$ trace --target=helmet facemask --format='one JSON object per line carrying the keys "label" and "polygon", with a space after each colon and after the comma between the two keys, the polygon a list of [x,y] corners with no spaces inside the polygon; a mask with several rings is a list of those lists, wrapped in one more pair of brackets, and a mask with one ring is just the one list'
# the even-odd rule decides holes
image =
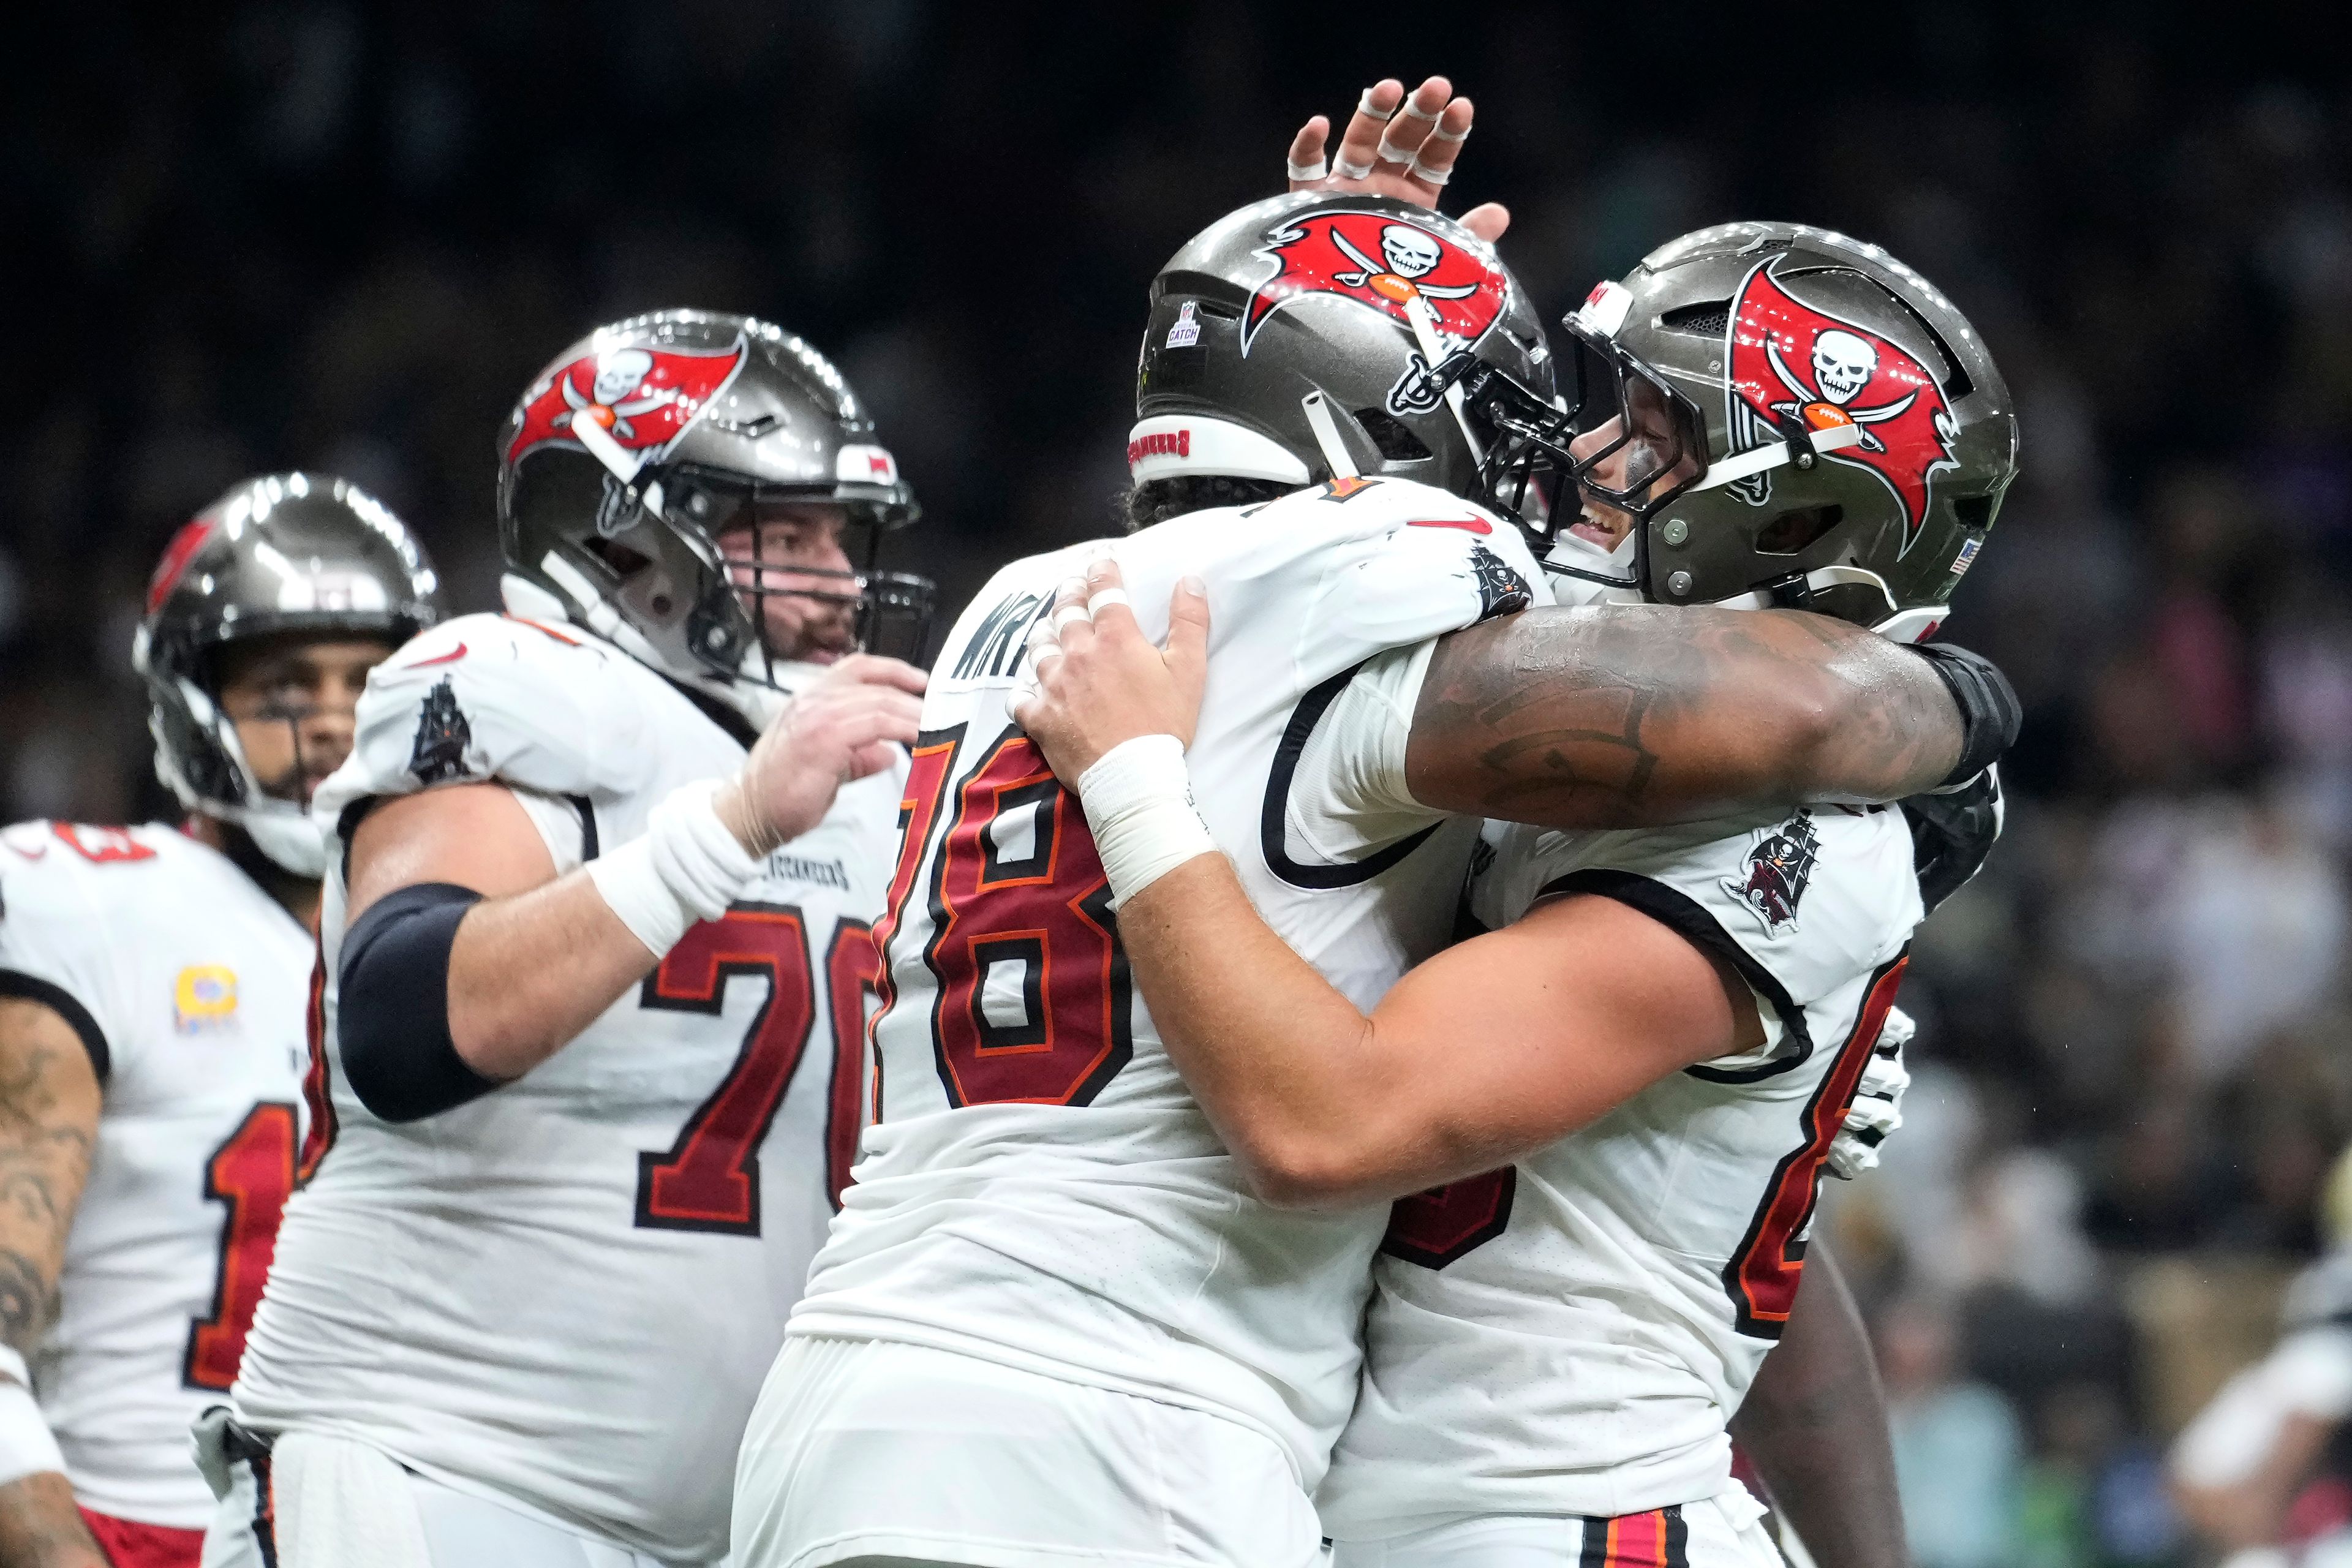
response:
{"label": "helmet facemask", "polygon": [[[934,591],[926,578],[879,570],[880,534],[914,520],[919,511],[863,409],[832,364],[795,337],[751,318],[681,310],[617,322],[570,349],[534,383],[510,417],[499,486],[508,600],[571,617],[646,665],[764,725],[782,695],[803,687],[833,658],[863,648],[919,658],[925,649]],[[775,524],[819,522],[842,533],[817,550]]]}
{"label": "helmet facemask", "polygon": [[1564,565],[1556,569],[1617,589],[1640,590],[1647,580],[1646,521],[1703,478],[1707,454],[1705,417],[1693,402],[1640,358],[1570,317],[1567,321],[1570,370],[1561,396],[1548,400],[1497,368],[1460,353],[1439,368],[1438,381],[1459,384],[1473,418],[1494,431],[1480,468],[1480,500],[1522,524],[1541,548],[1574,526],[1590,498],[1629,516],[1634,555],[1630,572],[1620,574]]}

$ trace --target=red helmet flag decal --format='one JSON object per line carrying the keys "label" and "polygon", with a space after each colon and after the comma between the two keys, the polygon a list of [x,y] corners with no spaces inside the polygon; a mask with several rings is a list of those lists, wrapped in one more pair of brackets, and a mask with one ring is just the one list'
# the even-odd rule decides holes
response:
{"label": "red helmet flag decal", "polygon": [[1276,272],[1258,286],[1244,312],[1241,347],[1245,357],[1259,328],[1273,313],[1297,300],[1320,295],[1349,299],[1381,310],[1410,328],[1407,301],[1418,298],[1426,305],[1448,350],[1475,343],[1493,326],[1508,304],[1509,280],[1500,268],[1434,229],[1375,212],[1326,211],[1281,224],[1257,253],[1276,261]]}
{"label": "red helmet flag decal", "polygon": [[206,515],[189,521],[175,532],[151,577],[146,604],[147,614],[153,615],[175,589],[193,561],[215,533],[215,521]]}
{"label": "red helmet flag decal", "polygon": [[740,335],[731,346],[719,350],[662,349],[621,342],[586,354],[561,367],[546,386],[526,400],[521,425],[506,453],[509,465],[530,448],[551,441],[568,440],[572,421],[581,417],[594,419],[625,449],[647,451],[657,461],[681,437],[704,408],[726,390],[748,357],[748,342]]}
{"label": "red helmet flag decal", "polygon": [[[1905,531],[1898,556],[1908,552],[1926,519],[1932,475],[1958,466],[1953,452],[1957,424],[1936,378],[1921,363],[1885,338],[1795,299],[1771,274],[1769,261],[1749,272],[1733,306],[1727,329],[1730,371],[1727,395],[1735,451],[1776,440],[1775,418],[1798,417],[1815,431],[1859,424],[1864,431],[1859,444],[1822,455],[1823,460],[1868,468],[1885,483],[1904,510]],[[1769,495],[1768,475],[1757,475],[1728,487],[1759,505]]]}

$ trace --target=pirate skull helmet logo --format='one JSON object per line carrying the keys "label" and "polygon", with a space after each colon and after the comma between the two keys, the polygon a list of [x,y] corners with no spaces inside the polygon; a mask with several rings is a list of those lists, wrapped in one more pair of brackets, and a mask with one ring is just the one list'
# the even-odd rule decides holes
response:
{"label": "pirate skull helmet logo", "polygon": [[[1750,270],[1735,298],[1726,329],[1728,365],[1726,392],[1733,452],[1782,439],[1782,426],[1793,421],[1814,432],[1861,426],[1859,443],[1822,455],[1825,461],[1867,468],[1883,481],[1903,510],[1904,537],[1897,556],[1907,553],[1925,522],[1933,476],[1959,467],[1953,451],[1958,427],[1944,392],[1924,363],[1895,342],[1797,297],[1775,276],[1769,259]],[[1727,489],[1749,505],[1765,505],[1773,483],[1768,471],[1736,480]]]}
{"label": "pirate skull helmet logo", "polygon": [[1372,211],[1327,210],[1276,224],[1257,253],[1275,261],[1275,270],[1255,289],[1244,312],[1241,347],[1245,356],[1262,326],[1277,311],[1307,300],[1338,297],[1375,308],[1412,330],[1416,315],[1447,353],[1480,341],[1508,307],[1510,283],[1498,266],[1450,234]]}

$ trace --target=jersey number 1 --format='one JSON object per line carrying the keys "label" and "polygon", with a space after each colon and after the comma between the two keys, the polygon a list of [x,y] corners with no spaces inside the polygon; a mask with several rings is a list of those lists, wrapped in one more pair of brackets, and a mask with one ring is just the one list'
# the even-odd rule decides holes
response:
{"label": "jersey number 1", "polygon": [[[760,1151],[816,1023],[811,959],[803,914],[793,907],[748,904],[691,928],[643,984],[641,1007],[718,1015],[730,976],[763,978],[768,994],[750,1022],[733,1067],[688,1120],[670,1149],[640,1152],[635,1224],[640,1227],[760,1235]],[[877,967],[870,933],[862,923],[844,921],[837,928],[827,955],[834,1058],[824,1153],[828,1197],[837,1208],[859,1131],[864,1002]]]}
{"label": "jersey number 1", "polygon": [[264,1102],[255,1105],[235,1132],[214,1152],[205,1167],[205,1196],[226,1205],[211,1313],[192,1321],[183,1367],[184,1384],[192,1388],[226,1392],[233,1384],[270,1263],[282,1209],[294,1184],[298,1142],[296,1110],[289,1103]]}

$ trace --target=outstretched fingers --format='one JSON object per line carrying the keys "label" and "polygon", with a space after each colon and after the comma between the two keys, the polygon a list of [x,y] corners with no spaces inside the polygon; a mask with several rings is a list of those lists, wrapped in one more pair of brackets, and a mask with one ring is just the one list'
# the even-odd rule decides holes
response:
{"label": "outstretched fingers", "polygon": [[1297,134],[1286,154],[1288,189],[1294,193],[1320,185],[1328,174],[1326,154],[1331,126],[1328,117],[1318,114],[1310,118]]}
{"label": "outstretched fingers", "polygon": [[1358,181],[1370,177],[1379,158],[1379,146],[1385,131],[1407,96],[1401,81],[1387,78],[1365,90],[1342,135],[1331,173],[1340,179]]}

